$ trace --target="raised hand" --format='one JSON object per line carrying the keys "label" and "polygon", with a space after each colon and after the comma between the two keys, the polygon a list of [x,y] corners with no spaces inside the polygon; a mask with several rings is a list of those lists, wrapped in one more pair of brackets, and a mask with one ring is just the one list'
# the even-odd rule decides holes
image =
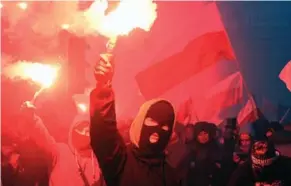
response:
{"label": "raised hand", "polygon": [[33,120],[34,116],[35,116],[35,112],[36,108],[30,101],[25,101],[21,106],[20,110],[21,112],[21,119],[23,119],[27,121],[29,121]]}
{"label": "raised hand", "polygon": [[113,63],[112,64],[113,59],[113,55],[109,53],[105,53],[100,55],[100,59],[97,63],[95,67],[94,72],[95,78],[97,82],[97,86],[101,85],[102,86],[103,86],[112,82],[112,80],[114,72]]}

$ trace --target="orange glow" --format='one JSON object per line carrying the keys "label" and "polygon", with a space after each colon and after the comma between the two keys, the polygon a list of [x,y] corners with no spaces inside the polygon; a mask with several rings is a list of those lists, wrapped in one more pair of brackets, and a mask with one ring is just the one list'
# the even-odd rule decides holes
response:
{"label": "orange glow", "polygon": [[20,9],[25,10],[26,10],[28,5],[26,4],[28,3],[22,2],[18,3],[17,4],[17,5]]}
{"label": "orange glow", "polygon": [[88,110],[87,105],[82,103],[78,103],[77,106],[82,112],[86,112]]}
{"label": "orange glow", "polygon": [[62,29],[67,30],[71,27],[70,26],[69,24],[62,24],[61,27]]}
{"label": "orange glow", "polygon": [[157,5],[151,1],[153,0],[127,0],[121,1],[116,9],[105,16],[105,12],[108,7],[108,1],[104,0],[96,0],[89,9],[87,13],[87,17],[92,27],[97,29],[101,34],[109,38],[114,38],[120,35],[126,35],[135,28],[140,28],[146,31],[149,31],[157,16],[156,9]]}
{"label": "orange glow", "polygon": [[59,68],[61,68],[57,65],[51,65],[38,63],[34,63],[25,61],[20,61],[18,62],[10,65],[6,67],[4,67],[3,72],[7,77],[13,78],[18,77],[22,79],[28,79],[33,81],[41,86],[41,88],[49,88],[55,81],[57,77]]}
{"label": "orange glow", "polygon": [[23,75],[30,78],[35,82],[41,85],[42,87],[47,88],[51,86],[54,82],[57,76],[58,68],[53,66],[36,63],[34,64],[29,67],[28,65],[27,67],[23,69]]}

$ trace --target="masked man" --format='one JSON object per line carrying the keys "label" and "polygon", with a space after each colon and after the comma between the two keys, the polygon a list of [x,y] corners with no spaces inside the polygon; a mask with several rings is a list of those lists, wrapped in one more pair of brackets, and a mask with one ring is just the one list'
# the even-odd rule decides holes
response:
{"label": "masked man", "polygon": [[[233,174],[230,179],[229,186],[251,186],[249,185],[258,186],[287,186],[291,185],[291,162],[290,158],[280,155],[280,152],[276,150],[273,143],[268,140],[267,136],[256,136],[254,143],[251,150],[251,158],[244,163],[240,165]],[[256,122],[261,122],[259,120]],[[268,121],[263,121],[264,122]]]}
{"label": "masked man", "polygon": [[143,104],[140,109],[130,128],[130,138],[131,144],[126,146],[117,128],[114,92],[111,85],[113,74],[113,69],[110,54],[101,55],[101,59],[95,68],[95,77],[97,81],[97,87],[91,92],[90,99],[91,125],[90,131],[91,141],[91,145],[98,160],[107,185],[110,186],[174,186],[179,185],[171,168],[165,160],[165,150],[171,137],[175,121],[175,114],[173,106],[167,101],[158,99],[149,101]]}

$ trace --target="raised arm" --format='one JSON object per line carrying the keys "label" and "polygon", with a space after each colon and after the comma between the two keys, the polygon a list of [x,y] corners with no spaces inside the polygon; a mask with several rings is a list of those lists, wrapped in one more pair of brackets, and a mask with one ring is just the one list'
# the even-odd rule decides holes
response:
{"label": "raised arm", "polygon": [[91,145],[94,152],[97,158],[105,179],[108,185],[117,185],[116,183],[123,168],[126,160],[126,149],[125,144],[117,128],[114,93],[111,84],[113,74],[113,70],[112,66],[110,62],[110,56],[106,54],[107,55],[101,55],[101,59],[98,63],[95,69],[95,75],[97,82],[96,88],[91,92],[90,97],[90,110],[91,120],[90,129]]}
{"label": "raised arm", "polygon": [[41,118],[35,114],[35,108],[31,103],[27,101],[22,106],[20,119],[19,126],[20,126],[18,129],[20,133],[22,133],[27,136],[31,139],[42,149],[48,154],[52,156],[56,156],[56,144],[55,139],[51,135],[44,124]]}

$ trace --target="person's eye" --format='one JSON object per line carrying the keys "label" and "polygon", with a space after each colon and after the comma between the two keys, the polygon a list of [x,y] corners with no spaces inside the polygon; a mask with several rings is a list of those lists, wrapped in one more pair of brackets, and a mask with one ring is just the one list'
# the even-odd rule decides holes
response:
{"label": "person's eye", "polygon": [[165,125],[161,128],[165,131],[169,131],[169,127],[166,125]]}
{"label": "person's eye", "polygon": [[146,118],[144,122],[145,125],[148,126],[158,126],[158,122],[157,122],[151,118]]}

